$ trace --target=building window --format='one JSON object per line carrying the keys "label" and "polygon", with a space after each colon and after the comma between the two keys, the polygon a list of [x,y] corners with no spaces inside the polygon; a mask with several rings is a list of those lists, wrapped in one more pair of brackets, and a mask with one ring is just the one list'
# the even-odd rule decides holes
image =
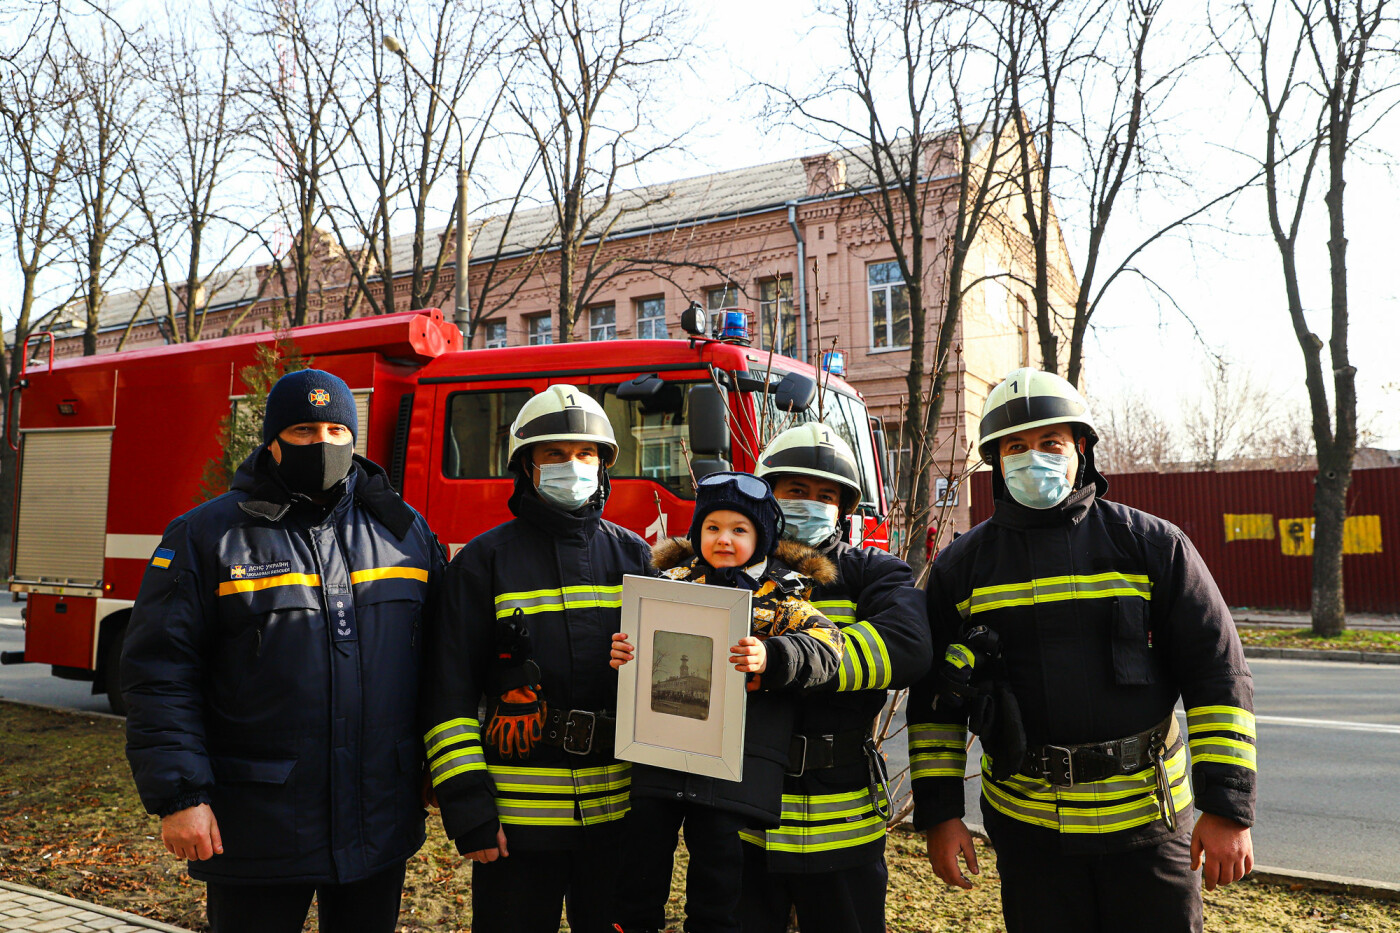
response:
{"label": "building window", "polygon": [[637,329],[636,336],[640,339],[663,339],[668,336],[666,327],[664,298],[650,298],[637,301],[636,306]]}
{"label": "building window", "polygon": [[503,348],[507,346],[507,323],[503,321],[488,321],[485,325],[485,348]]}
{"label": "building window", "polygon": [[868,267],[868,282],[871,318],[871,348],[878,349],[908,347],[910,339],[910,314],[908,292],[897,262],[871,263]]}
{"label": "building window", "polygon": [[728,285],[707,289],[707,310],[714,311],[724,308],[733,308],[739,306],[740,296],[737,286],[728,283]]}
{"label": "building window", "polygon": [[552,316],[547,314],[532,317],[528,319],[528,345],[547,345],[553,343],[552,330]]}
{"label": "building window", "polygon": [[801,359],[797,345],[797,321],[792,302],[792,279],[786,278],[760,282],[760,348]]}
{"label": "building window", "polygon": [[589,339],[595,341],[616,340],[615,306],[611,304],[589,309]]}

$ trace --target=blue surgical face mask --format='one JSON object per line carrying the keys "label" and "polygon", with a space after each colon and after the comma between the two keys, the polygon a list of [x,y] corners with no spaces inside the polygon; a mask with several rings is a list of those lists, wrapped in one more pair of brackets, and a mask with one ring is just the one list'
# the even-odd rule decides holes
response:
{"label": "blue surgical face mask", "polygon": [[1067,474],[1070,463],[1069,456],[1032,450],[1002,457],[1002,466],[1005,483],[1013,498],[1022,505],[1035,509],[1049,509],[1063,501],[1072,492],[1072,484]]}
{"label": "blue surgical face mask", "polygon": [[599,489],[599,467],[597,463],[589,464],[579,460],[572,459],[563,463],[538,465],[539,474],[538,493],[548,502],[566,511],[575,511],[590,501]]}
{"label": "blue surgical face mask", "polygon": [[786,521],[785,537],[810,546],[818,545],[825,541],[834,533],[839,515],[837,507],[832,504],[803,499],[780,499],[779,505]]}

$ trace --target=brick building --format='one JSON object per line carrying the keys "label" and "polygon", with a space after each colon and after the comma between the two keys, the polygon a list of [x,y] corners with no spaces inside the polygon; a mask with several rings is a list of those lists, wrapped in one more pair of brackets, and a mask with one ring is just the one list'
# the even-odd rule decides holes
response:
{"label": "brick building", "polygon": [[[832,342],[845,358],[846,378],[859,389],[895,439],[906,392],[909,319],[906,293],[890,243],[864,195],[871,189],[856,160],[824,153],[623,191],[616,197],[628,212],[596,254],[603,266],[572,336],[576,341],[681,336],[677,315],[694,300],[712,309],[737,306],[750,312],[755,345],[815,363]],[[1002,209],[973,252],[963,281],[983,280],[967,291],[957,334],[939,434],[939,462],[962,469],[985,395],[1011,368],[1039,362],[1028,289],[1016,279],[1031,279],[1031,251],[1014,209]],[[557,341],[558,261],[547,241],[554,228],[550,208],[520,212],[509,223],[491,217],[472,235],[471,284],[475,347],[513,346]],[[249,266],[224,276],[209,287],[204,337],[276,327],[287,301],[270,266]],[[135,291],[108,295],[98,338],[99,353],[166,342],[171,327],[157,294]],[[930,355],[944,286],[943,248],[956,208],[956,178],[930,165],[930,221],[926,224]],[[317,283],[308,323],[354,315],[357,304],[346,257],[323,232],[318,236],[312,280]],[[34,329],[55,331],[60,356],[81,354],[81,306],[73,313],[59,312]],[[1053,302],[1069,311],[1075,299],[1077,280],[1056,228],[1053,243],[1060,261],[1051,272]],[[449,251],[439,286],[439,306],[452,308],[455,266]],[[396,241],[394,269],[408,269],[410,244],[406,237]],[[954,511],[954,527],[967,528],[967,501]],[[407,272],[394,284],[406,310]],[[440,230],[429,240],[430,264],[442,239]]]}

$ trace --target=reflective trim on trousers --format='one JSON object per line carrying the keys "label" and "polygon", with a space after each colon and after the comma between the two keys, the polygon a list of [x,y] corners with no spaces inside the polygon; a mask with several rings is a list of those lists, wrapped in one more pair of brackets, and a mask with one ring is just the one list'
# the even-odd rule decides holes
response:
{"label": "reflective trim on trousers", "polygon": [[883,640],[876,629],[867,620],[843,627],[841,633],[844,644],[838,675],[838,691],[852,691],[887,688],[892,679],[892,669],[887,650]]}
{"label": "reflective trim on trousers", "polygon": [[886,834],[886,825],[882,817],[876,814],[860,820],[806,827],[784,825],[778,828],[764,831],[745,830],[740,833],[741,840],[769,850],[801,854],[835,850],[863,845],[881,838]]}
{"label": "reflective trim on trousers", "polygon": [[1111,571],[1092,575],[1072,575],[1038,578],[1022,582],[975,588],[969,598],[957,604],[958,611],[965,618],[977,613],[1012,606],[1032,605],[1036,603],[1120,596],[1138,596],[1146,600],[1151,600],[1151,582],[1144,574],[1124,574]]}

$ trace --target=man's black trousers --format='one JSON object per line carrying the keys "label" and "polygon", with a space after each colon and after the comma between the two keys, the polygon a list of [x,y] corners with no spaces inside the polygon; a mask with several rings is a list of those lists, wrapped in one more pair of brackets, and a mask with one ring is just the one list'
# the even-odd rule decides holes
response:
{"label": "man's black trousers", "polygon": [[314,894],[321,933],[392,933],[396,929],[406,865],[402,864],[361,881],[344,884],[231,884],[219,882],[207,882],[207,913],[212,933],[300,933]]}
{"label": "man's black trousers", "polygon": [[734,813],[678,800],[632,797],[631,810],[624,820],[622,883],[628,893],[619,899],[619,919],[626,933],[663,930],[678,834],[682,827],[689,858],[686,882],[685,933],[741,933],[738,917],[743,868],[743,845],[737,833],[750,822]]}
{"label": "man's black trousers", "polygon": [[1064,854],[1057,832],[1014,820],[993,809],[984,799],[982,809],[987,830],[996,853],[1007,933],[1117,933],[1128,929],[1137,933],[1201,933],[1203,922],[1199,875],[1190,868],[1190,841],[1194,815],[1190,809],[1178,816],[1179,830],[1158,844],[1102,855]]}
{"label": "man's black trousers", "polygon": [[883,856],[860,865],[829,872],[794,874],[768,872],[766,852],[757,846],[745,844],[745,869],[741,907],[743,933],[787,933],[791,911],[796,908],[798,926],[802,933],[882,933],[885,929],[885,907],[887,871]]}
{"label": "man's black trousers", "polygon": [[595,844],[559,850],[533,851],[508,850],[512,854],[488,863],[472,864],[472,933],[558,933],[561,914],[567,912],[570,929],[579,933],[613,933],[615,896],[617,891],[616,833],[592,833]]}

